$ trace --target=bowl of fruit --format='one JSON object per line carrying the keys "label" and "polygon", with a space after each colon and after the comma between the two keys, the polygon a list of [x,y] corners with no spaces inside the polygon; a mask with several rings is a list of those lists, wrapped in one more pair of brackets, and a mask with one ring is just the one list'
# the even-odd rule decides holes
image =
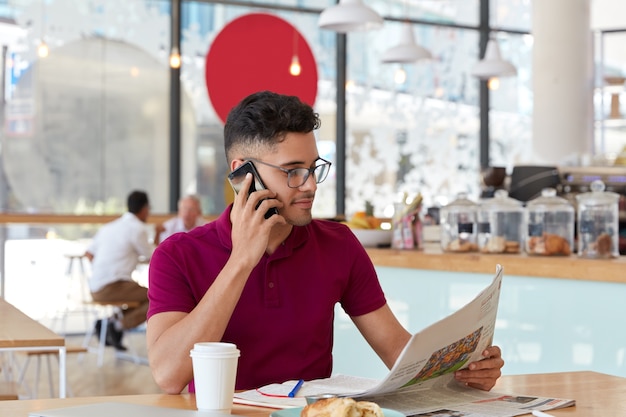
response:
{"label": "bowl of fruit", "polygon": [[364,247],[388,247],[391,245],[392,237],[392,231],[390,228],[390,223],[381,218],[366,214],[365,212],[357,212],[347,221],[343,223],[348,225],[353,233]]}

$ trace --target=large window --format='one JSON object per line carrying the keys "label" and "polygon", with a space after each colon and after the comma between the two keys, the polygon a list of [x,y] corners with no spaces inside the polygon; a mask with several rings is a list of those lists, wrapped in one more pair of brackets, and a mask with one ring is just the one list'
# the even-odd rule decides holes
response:
{"label": "large window", "polygon": [[[169,94],[170,2],[165,0],[26,0],[9,4],[3,9],[12,37],[4,37],[4,87],[0,205],[3,211],[70,213],[114,213],[124,211],[124,197],[133,189],[144,189],[150,194],[154,212],[169,211]],[[480,185],[479,148],[480,128],[478,82],[468,72],[478,58],[479,0],[457,2],[372,1],[368,3],[388,19],[381,30],[347,34],[346,137],[346,215],[363,208],[366,201],[374,203],[376,214],[390,215],[389,209],[400,193],[422,193],[427,204],[448,200],[461,190],[477,197]],[[317,11],[336,2],[300,1],[259,2],[259,9],[216,1],[183,1],[182,14],[181,193],[200,193],[206,213],[219,213],[225,206],[224,180],[227,168],[223,150],[222,125],[208,98],[204,78],[204,58],[216,35],[235,17],[260,10],[280,16],[296,27],[310,45],[318,65],[318,94],[315,105],[323,121],[318,137],[321,155],[332,160],[336,157],[336,60],[335,33],[317,29]],[[532,97],[529,91],[531,42],[523,36],[508,36],[505,30],[500,31],[502,54],[516,63],[520,77],[501,81],[499,90],[492,91],[492,159],[495,164],[509,166],[527,150]],[[386,48],[397,43],[402,18],[410,19],[418,42],[433,52],[434,60],[410,65],[382,64],[379,59]],[[528,28],[529,4],[525,0],[497,1],[498,13],[491,15],[501,27]],[[336,176],[334,171],[320,188],[315,208],[316,217],[336,216]],[[50,48],[47,57],[37,56],[38,46],[44,43]]]}
{"label": "large window", "polygon": [[595,113],[595,146],[594,153],[599,156],[600,161],[610,164],[617,160],[621,165],[626,164],[626,114],[625,110],[626,94],[625,88],[626,76],[624,69],[626,65],[626,54],[624,54],[622,45],[626,42],[626,29],[617,30],[599,31],[595,34],[596,41],[596,59],[599,64],[595,82],[596,87],[594,95]]}

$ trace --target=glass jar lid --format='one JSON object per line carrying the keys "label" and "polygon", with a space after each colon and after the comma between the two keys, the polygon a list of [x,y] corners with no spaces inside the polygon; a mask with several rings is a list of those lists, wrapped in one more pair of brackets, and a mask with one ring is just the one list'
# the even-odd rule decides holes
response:
{"label": "glass jar lid", "polygon": [[556,189],[552,188],[544,188],[541,193],[541,196],[534,199],[528,202],[527,206],[529,210],[539,211],[543,210],[552,211],[557,211],[561,210],[574,212],[574,206],[567,200],[556,195]]}
{"label": "glass jar lid", "polygon": [[600,180],[595,180],[590,184],[591,192],[584,193],[576,195],[577,203],[583,205],[608,205],[617,204],[619,201],[620,195],[616,193],[608,191],[605,191],[605,184]]}
{"label": "glass jar lid", "polygon": [[517,212],[523,210],[523,203],[520,201],[515,199],[508,196],[508,191],[501,189],[495,191],[493,198],[487,199],[482,202],[481,207],[482,210],[493,211],[512,211]]}
{"label": "glass jar lid", "polygon": [[467,197],[467,193],[462,192],[457,194],[457,199],[456,199],[445,206],[441,209],[451,212],[472,212],[477,210],[478,204],[472,201]]}

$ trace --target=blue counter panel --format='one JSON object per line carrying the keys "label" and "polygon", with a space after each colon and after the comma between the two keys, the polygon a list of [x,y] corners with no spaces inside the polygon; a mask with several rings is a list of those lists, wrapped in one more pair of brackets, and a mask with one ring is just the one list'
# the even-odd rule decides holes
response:
{"label": "blue counter panel", "polygon": [[[505,269],[494,340],[503,350],[506,363],[502,374],[517,374],[588,370],[626,377],[626,284],[516,276],[507,276]],[[391,308],[405,327],[415,332],[452,313],[469,301],[491,282],[492,276],[485,274],[463,273],[384,267],[376,267]],[[334,356],[334,372],[380,379],[386,375],[387,369],[365,341],[341,308],[337,307]]]}

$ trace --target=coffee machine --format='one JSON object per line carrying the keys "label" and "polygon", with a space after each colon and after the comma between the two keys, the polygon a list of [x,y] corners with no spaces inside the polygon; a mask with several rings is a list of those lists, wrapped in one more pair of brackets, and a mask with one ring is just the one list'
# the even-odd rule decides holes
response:
{"label": "coffee machine", "polygon": [[595,180],[601,180],[605,185],[607,191],[611,191],[626,197],[626,166],[611,166],[581,167],[568,166],[564,167],[559,167],[560,184],[561,192],[564,197],[584,192],[590,191],[590,184]]}

